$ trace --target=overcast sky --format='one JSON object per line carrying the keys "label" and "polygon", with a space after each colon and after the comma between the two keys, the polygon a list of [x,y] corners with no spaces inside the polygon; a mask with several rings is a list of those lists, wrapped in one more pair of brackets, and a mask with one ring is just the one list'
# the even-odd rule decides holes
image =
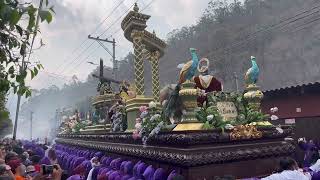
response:
{"label": "overcast sky", "polygon": [[[45,23],[41,24],[41,33],[39,36],[46,45],[39,50],[35,51],[32,56],[32,61],[39,61],[44,65],[45,69],[33,80],[29,83],[32,87],[38,89],[55,84],[59,86],[71,79],[74,74],[81,80],[85,80],[87,75],[96,67],[87,63],[87,61],[98,63],[100,57],[102,57],[107,65],[111,65],[109,60],[112,59],[103,48],[97,43],[87,39],[88,34],[97,35],[104,33],[101,37],[105,38],[113,35],[117,42],[116,53],[117,59],[119,60],[132,50],[131,45],[123,36],[123,31],[121,30],[114,34],[120,27],[121,21],[129,8],[137,0],[125,0],[122,4],[122,0],[50,0],[50,4],[54,5],[56,13],[53,22],[49,25]],[[142,12],[151,15],[148,25],[150,31],[154,30],[158,34],[160,38],[165,39],[168,32],[174,29],[195,24],[207,6],[209,0],[138,0],[138,4],[141,10],[149,4],[151,4]],[[95,31],[96,27],[107,17],[108,17],[99,28]],[[110,15],[110,12],[121,3],[121,5]],[[110,49],[112,45],[106,44]],[[35,0],[36,5],[39,0]]]}

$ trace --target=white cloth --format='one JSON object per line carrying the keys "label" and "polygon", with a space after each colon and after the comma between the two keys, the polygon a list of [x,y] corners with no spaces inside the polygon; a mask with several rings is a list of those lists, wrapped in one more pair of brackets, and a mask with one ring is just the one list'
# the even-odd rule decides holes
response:
{"label": "white cloth", "polygon": [[94,160],[98,157],[94,157],[90,160],[92,168],[89,172],[87,179],[88,180],[92,180],[92,176],[93,172],[96,167],[100,166],[100,165],[99,161],[98,163],[95,163]]}
{"label": "white cloth", "polygon": [[309,174],[305,174],[302,172],[295,170],[294,171],[290,170],[286,170],[280,173],[273,174],[267,177],[260,179],[263,180],[311,180],[311,175]]}
{"label": "white cloth", "polygon": [[320,159],[318,159],[316,163],[309,167],[311,170],[315,172],[315,173],[320,171]]}
{"label": "white cloth", "polygon": [[93,167],[89,172],[87,179],[88,180],[92,180],[92,178],[93,170],[96,168]]}

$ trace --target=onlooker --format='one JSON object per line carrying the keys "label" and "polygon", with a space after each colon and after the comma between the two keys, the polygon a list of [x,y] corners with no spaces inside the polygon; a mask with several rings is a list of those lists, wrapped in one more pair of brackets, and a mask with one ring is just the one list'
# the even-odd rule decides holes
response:
{"label": "onlooker", "polygon": [[14,180],[15,178],[11,170],[11,167],[7,165],[3,164],[1,165],[0,166],[0,179],[3,180]]}
{"label": "onlooker", "polygon": [[34,166],[36,171],[39,172],[40,172],[41,168],[41,165],[39,163],[41,159],[41,157],[37,155],[33,155],[31,158],[32,165]]}
{"label": "onlooker", "polygon": [[21,165],[22,165],[20,160],[18,159],[14,159],[10,160],[7,164],[11,167],[11,170],[15,177],[15,180],[24,180],[24,177],[22,177],[26,174],[25,173]]}
{"label": "onlooker", "polygon": [[304,167],[308,167],[316,162],[319,158],[318,148],[315,143],[311,140],[308,141],[304,138],[299,138],[298,140],[298,144],[299,146],[305,153],[303,165]]}
{"label": "onlooker", "polygon": [[52,149],[49,149],[48,153],[48,157],[52,165],[53,164],[58,164],[58,163],[55,150],[51,148]]}
{"label": "onlooker", "polygon": [[265,178],[260,179],[262,180],[311,180],[311,175],[308,173],[304,173],[301,171],[300,171],[297,163],[294,159],[287,157],[288,158],[283,158],[281,159],[279,164],[280,172],[275,174],[273,174]]}

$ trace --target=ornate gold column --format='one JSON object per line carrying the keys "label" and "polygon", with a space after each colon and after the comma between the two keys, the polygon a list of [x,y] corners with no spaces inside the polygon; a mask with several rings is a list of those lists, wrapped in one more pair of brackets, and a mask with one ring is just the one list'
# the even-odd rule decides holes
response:
{"label": "ornate gold column", "polygon": [[144,87],[144,68],[143,55],[143,51],[144,47],[142,42],[143,32],[144,31],[133,30],[131,34],[132,40],[133,38],[134,57],[134,69],[135,83],[137,96],[143,96],[145,92]]}
{"label": "ornate gold column", "polygon": [[160,87],[159,70],[159,59],[160,55],[159,51],[154,51],[156,52],[152,52],[150,59],[152,71],[152,89],[153,97],[155,102],[160,102]]}

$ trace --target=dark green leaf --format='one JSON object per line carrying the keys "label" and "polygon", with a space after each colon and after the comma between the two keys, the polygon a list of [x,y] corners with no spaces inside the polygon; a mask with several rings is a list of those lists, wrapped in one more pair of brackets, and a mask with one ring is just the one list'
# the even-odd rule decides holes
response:
{"label": "dark green leaf", "polygon": [[15,69],[14,70],[14,66],[11,66],[8,71],[9,74],[13,74]]}
{"label": "dark green leaf", "polygon": [[30,31],[32,31],[33,27],[34,29],[35,24],[36,16],[35,18],[35,13],[37,9],[35,8],[34,8],[31,4],[28,8],[29,21],[27,29]]}
{"label": "dark green leaf", "polygon": [[25,79],[27,75],[27,71],[23,71],[22,73],[21,71],[21,77]]}
{"label": "dark green leaf", "polygon": [[31,70],[30,69],[31,74],[31,78],[32,80],[35,76],[33,71]]}
{"label": "dark green leaf", "polygon": [[38,12],[40,13],[39,14],[41,21],[41,22],[45,20],[49,23],[52,21],[52,15],[49,11],[42,10]]}
{"label": "dark green leaf", "polygon": [[24,82],[24,79],[22,75],[17,75],[16,77],[16,81],[21,84],[25,83]]}
{"label": "dark green leaf", "polygon": [[25,55],[26,51],[26,45],[24,42],[21,46],[20,51],[20,53],[23,57]]}
{"label": "dark green leaf", "polygon": [[18,93],[17,92],[17,86],[13,86],[14,94]]}
{"label": "dark green leaf", "polygon": [[34,76],[37,76],[38,72],[38,70],[35,66],[33,72],[34,70]]}
{"label": "dark green leaf", "polygon": [[25,96],[27,98],[31,96],[31,92],[30,89],[26,89]]}
{"label": "dark green leaf", "polygon": [[18,25],[15,26],[17,30],[21,37],[23,34],[23,29]]}
{"label": "dark green leaf", "polygon": [[13,26],[17,24],[21,17],[21,14],[15,9],[14,9],[11,14],[10,19],[10,25]]}
{"label": "dark green leaf", "polygon": [[0,111],[0,119],[8,119],[9,117],[9,112],[7,111]]}
{"label": "dark green leaf", "polygon": [[48,9],[55,14],[56,14],[54,10],[54,6],[52,6]]}
{"label": "dark green leaf", "polygon": [[18,92],[16,92],[20,95],[22,95],[26,92],[27,88],[24,86],[20,86]]}

